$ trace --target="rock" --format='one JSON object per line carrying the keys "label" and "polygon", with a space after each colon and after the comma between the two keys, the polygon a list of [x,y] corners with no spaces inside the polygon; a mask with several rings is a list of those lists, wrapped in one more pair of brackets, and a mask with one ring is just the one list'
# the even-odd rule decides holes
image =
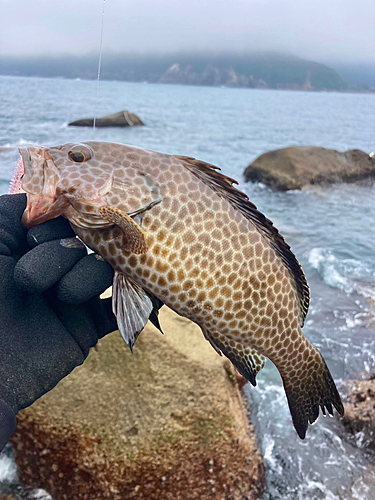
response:
{"label": "rock", "polygon": [[310,146],[293,146],[268,152],[258,157],[245,169],[244,176],[246,181],[256,181],[261,182],[277,191],[300,189],[313,185],[340,182],[352,182],[375,177],[375,158],[360,150],[349,150],[343,153],[332,149]]}
{"label": "rock", "polygon": [[96,348],[92,349],[83,366],[77,368],[53,390],[18,415],[18,428],[12,440],[21,482],[45,488],[57,500],[108,498],[115,500],[140,499],[157,500],[166,499],[181,500],[260,499],[264,487],[265,471],[253,428],[246,414],[245,404],[241,397],[236,373],[229,361],[219,356],[204,339],[199,327],[163,307],[159,319],[166,335],[162,336],[153,326],[147,326],[136,342],[132,355],[117,331],[101,340]]}
{"label": "rock", "polygon": [[[96,118],[95,125],[97,127],[118,127],[139,126],[144,125],[141,119],[135,114],[125,110],[117,113],[100,118]],[[94,123],[94,118],[85,118],[72,122],[67,125],[72,126],[92,127]]]}
{"label": "rock", "polygon": [[354,440],[358,447],[365,448],[369,450],[375,451],[375,379],[370,380],[350,380],[346,383],[348,395],[347,402],[344,403],[345,411],[344,417],[340,419],[350,437]]}
{"label": "rock", "polygon": [[54,500],[48,493],[43,490],[39,489],[35,489],[25,488],[21,486],[15,487],[9,487],[4,489],[9,491],[3,494],[0,494],[0,500]]}
{"label": "rock", "polygon": [[39,488],[37,489],[32,488],[20,484],[17,471],[17,467],[11,447],[9,443],[8,443],[0,454],[0,500],[53,500],[51,496],[45,491]]}

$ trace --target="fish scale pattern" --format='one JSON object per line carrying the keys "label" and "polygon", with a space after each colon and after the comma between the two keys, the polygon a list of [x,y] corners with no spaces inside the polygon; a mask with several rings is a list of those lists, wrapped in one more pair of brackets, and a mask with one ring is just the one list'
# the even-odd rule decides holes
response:
{"label": "fish scale pattern", "polygon": [[[159,168],[153,167],[153,173],[160,184],[164,185],[163,170],[168,166],[174,174],[169,176],[168,189],[163,189],[163,201],[145,214],[142,221],[142,227],[146,233],[148,252],[143,255],[124,255],[121,232],[114,230],[115,234],[103,236],[95,234],[92,243],[86,235],[89,246],[101,242],[96,250],[118,268],[179,313],[190,317],[209,332],[214,343],[217,338],[224,347],[238,356],[240,347],[256,348],[270,358],[280,362],[283,356],[287,358],[288,341],[280,356],[280,346],[278,342],[291,336],[289,330],[298,328],[295,293],[291,286],[287,271],[278,261],[274,252],[251,223],[245,220],[198,179],[194,179],[179,161],[159,162]],[[131,160],[141,163],[140,158],[131,153]],[[107,205],[116,206],[109,195]],[[119,205],[121,209],[127,210],[126,206]]]}
{"label": "fish scale pattern", "polygon": [[[67,153],[74,145],[47,149],[61,175],[57,184],[59,192],[71,198],[71,204],[65,214],[72,222],[77,233],[89,247],[101,255],[118,271],[130,278],[147,291],[154,295],[178,313],[196,322],[214,347],[225,354],[245,377],[255,385],[255,375],[263,367],[266,356],[276,365],[283,379],[295,427],[300,436],[304,437],[308,423],[315,420],[320,407],[329,407],[331,403],[342,413],[341,401],[325,363],[318,350],[308,342],[301,329],[298,296],[291,272],[267,236],[263,233],[231,203],[223,191],[215,190],[194,173],[188,159],[116,144],[88,143],[84,145],[92,151],[92,158],[80,166],[67,160]],[[144,232],[148,251],[138,255],[124,250],[124,232],[117,226],[100,225],[99,209],[105,204],[128,214],[153,201],[152,207],[140,213],[137,222]]]}

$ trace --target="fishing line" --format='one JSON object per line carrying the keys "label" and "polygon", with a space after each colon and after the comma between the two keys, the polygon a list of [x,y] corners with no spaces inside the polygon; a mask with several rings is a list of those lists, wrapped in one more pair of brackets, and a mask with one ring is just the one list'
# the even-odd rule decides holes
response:
{"label": "fishing line", "polygon": [[[99,84],[100,80],[101,66],[102,57],[103,39],[104,18],[105,0],[103,0],[102,16],[101,23],[100,45],[99,56],[98,67],[97,82],[95,99],[96,107],[98,107]],[[96,115],[94,115],[93,128],[95,131],[96,119]]]}

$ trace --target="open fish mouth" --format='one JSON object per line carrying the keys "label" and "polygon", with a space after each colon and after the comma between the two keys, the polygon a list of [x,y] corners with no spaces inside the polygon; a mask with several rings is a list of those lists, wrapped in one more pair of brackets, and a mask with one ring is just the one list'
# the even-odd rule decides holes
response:
{"label": "open fish mouth", "polygon": [[30,228],[62,214],[64,209],[68,203],[66,199],[56,197],[56,184],[58,177],[58,172],[51,157],[48,153],[47,148],[37,147],[32,147],[28,148],[20,148],[19,151],[21,156],[16,165],[8,193],[10,194],[23,193],[27,193],[27,205],[22,218],[22,223],[26,228]]}

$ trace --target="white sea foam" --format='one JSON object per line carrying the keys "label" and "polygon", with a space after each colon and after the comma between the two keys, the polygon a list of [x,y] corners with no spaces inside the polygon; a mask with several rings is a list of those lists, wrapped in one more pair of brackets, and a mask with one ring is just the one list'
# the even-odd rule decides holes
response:
{"label": "white sea foam", "polygon": [[346,322],[338,328],[340,329],[338,330],[345,331],[350,331],[354,329],[356,327],[360,326],[364,324],[366,318],[365,318],[364,314],[353,313],[352,311],[345,311],[342,313],[338,313],[338,311],[334,311],[335,314],[337,314],[337,317],[342,319]]}
{"label": "white sea foam", "polygon": [[36,489],[30,493],[29,498],[31,500],[53,500],[53,499],[50,494],[49,494],[44,490],[40,489]]}
{"label": "white sea foam", "polygon": [[13,145],[16,146],[36,146],[39,144],[37,143],[26,139],[20,138],[18,142]]}
{"label": "white sea foam", "polygon": [[351,489],[352,496],[353,500],[367,500],[371,498],[370,487],[364,483],[362,479],[360,478],[356,480]]}
{"label": "white sea foam", "polygon": [[[298,499],[301,500],[323,498],[326,500],[343,500],[339,496],[335,495],[326,485],[321,482],[312,480],[308,480],[306,484],[298,491]],[[325,496],[316,496],[320,493]]]}
{"label": "white sea foam", "polygon": [[346,451],[342,443],[342,439],[338,436],[330,429],[326,427],[323,427],[322,430],[334,445],[335,451],[337,451],[337,449],[340,449],[342,453],[345,453]]}
{"label": "white sea foam", "polygon": [[353,290],[346,278],[340,274],[338,270],[339,265],[337,258],[333,255],[331,251],[321,248],[314,248],[309,252],[308,259],[310,265],[317,270],[324,280],[326,284],[335,288],[338,288],[350,294]]}
{"label": "white sea foam", "polygon": [[0,455],[0,483],[8,483],[10,484],[15,482],[18,480],[17,471],[17,467],[13,457],[7,455],[4,453]]}
{"label": "white sea foam", "polygon": [[274,455],[275,441],[270,434],[264,436],[262,444],[262,452],[263,458],[268,468],[274,471],[279,474],[281,474],[283,470],[279,462],[276,460]]}

